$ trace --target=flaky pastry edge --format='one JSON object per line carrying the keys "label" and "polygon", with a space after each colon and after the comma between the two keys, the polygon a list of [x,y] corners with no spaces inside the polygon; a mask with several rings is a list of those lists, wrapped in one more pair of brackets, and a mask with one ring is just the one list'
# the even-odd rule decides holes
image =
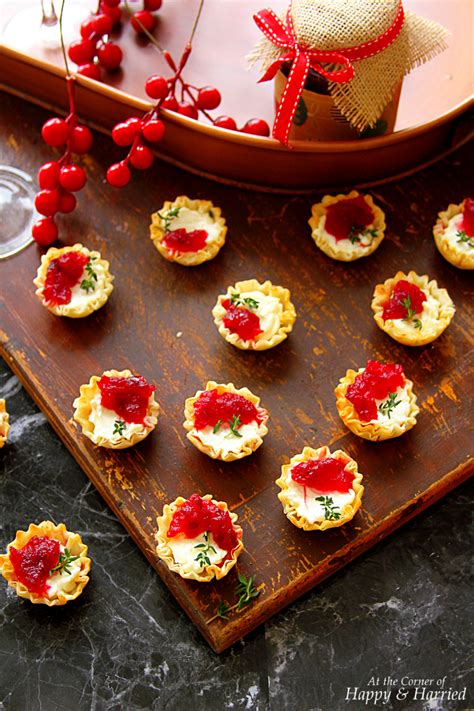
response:
{"label": "flaky pastry edge", "polygon": [[[187,431],[187,437],[192,444],[203,453],[214,459],[218,459],[225,462],[235,461],[250,455],[262,445],[264,436],[269,432],[266,424],[269,418],[269,414],[264,408],[260,407],[260,398],[255,395],[246,387],[239,389],[235,387],[233,383],[223,384],[219,384],[214,381],[208,381],[204,390],[198,390],[194,396],[186,399],[184,412],[185,420],[183,426]],[[255,439],[250,443],[244,444],[239,452],[231,452],[223,453],[222,450],[217,450],[213,447],[205,444],[195,435],[191,432],[194,428],[194,404],[203,392],[207,391],[215,389],[219,392],[217,393],[228,392],[241,395],[251,402],[258,410],[262,417],[255,434]]]}
{"label": "flaky pastry edge", "polygon": [[[285,515],[294,525],[306,531],[312,531],[317,530],[321,531],[340,526],[353,519],[361,505],[361,500],[364,488],[361,484],[363,476],[358,470],[358,463],[342,450],[337,450],[332,453],[327,445],[315,449],[305,446],[300,454],[293,456],[288,464],[282,465],[280,477],[274,482],[282,489],[277,495],[282,504]],[[298,514],[289,494],[289,485],[288,481],[291,477],[290,469],[296,464],[314,459],[321,459],[330,457],[346,461],[346,467],[353,475],[352,488],[356,494],[353,501],[344,505],[341,510],[341,517],[337,520],[326,520],[312,523],[304,516]]]}
{"label": "flaky pastry edge", "polygon": [[[173,201],[166,201],[161,209],[152,214],[152,221],[150,225],[150,237],[156,249],[167,261],[175,262],[184,266],[197,266],[216,257],[220,250],[224,246],[227,232],[227,227],[220,208],[213,205],[211,201],[207,200],[191,199],[186,196],[179,196]],[[212,211],[215,223],[219,225],[220,230],[216,238],[199,251],[195,252],[180,253],[171,251],[164,245],[163,240],[165,234],[164,225],[164,220],[160,217],[159,212],[163,213],[177,207],[180,208],[185,207],[191,210],[206,214]]]}
{"label": "flaky pastry edge", "polygon": [[413,382],[404,375],[406,391],[408,395],[410,407],[410,411],[403,426],[395,422],[388,424],[377,422],[365,422],[360,420],[354,407],[351,401],[346,398],[346,392],[349,385],[353,384],[357,376],[364,372],[365,368],[361,368],[357,371],[350,369],[347,371],[345,376],[341,378],[338,385],[335,389],[336,401],[337,410],[341,419],[349,430],[361,438],[375,442],[398,437],[413,428],[416,424],[416,417],[420,411],[417,403],[417,398],[413,391]]}
{"label": "flaky pastry edge", "polygon": [[[80,534],[72,533],[67,530],[65,524],[61,523],[57,525],[50,521],[44,521],[38,524],[31,523],[27,531],[17,530],[15,539],[7,545],[7,553],[0,555],[0,571],[4,578],[8,581],[8,585],[14,589],[19,597],[27,599],[34,604],[44,604],[50,607],[63,605],[79,596],[89,581],[88,575],[91,567],[91,559],[87,557],[88,547],[83,543]],[[58,591],[56,597],[50,598],[30,592],[26,586],[16,580],[14,569],[9,556],[10,547],[23,548],[33,536],[43,536],[59,540],[62,545],[66,546],[72,555],[78,555],[81,561],[81,569],[75,581],[77,584],[74,592]]]}
{"label": "flaky pastry edge", "polygon": [[[336,260],[348,262],[356,260],[370,255],[377,249],[384,238],[386,225],[385,220],[385,213],[375,204],[371,195],[362,194],[353,189],[349,194],[339,194],[335,196],[325,195],[321,202],[312,205],[312,216],[308,222],[312,230],[311,236],[318,248],[328,256]],[[326,208],[331,205],[341,201],[357,197],[361,194],[366,202],[372,210],[374,217],[371,226],[377,230],[377,235],[363,253],[358,255],[351,255],[339,247],[337,242],[333,242],[327,239],[322,235],[318,233],[318,229],[321,218],[326,215]]]}
{"label": "flaky pastry edge", "polygon": [[147,419],[149,426],[143,426],[143,432],[134,432],[130,438],[122,437],[116,441],[103,437],[95,435],[94,430],[94,425],[89,419],[91,411],[91,403],[95,396],[101,392],[97,383],[103,375],[110,377],[130,377],[134,374],[127,369],[122,371],[112,370],[105,371],[101,376],[92,376],[87,384],[81,385],[80,390],[80,396],[74,400],[73,405],[75,409],[73,417],[76,422],[81,425],[82,433],[92,441],[95,445],[111,449],[124,449],[133,446],[147,437],[155,427],[158,421],[159,410],[159,406],[154,397],[154,392],[150,397],[151,401],[148,402]]}
{"label": "flaky pastry edge", "polygon": [[[113,290],[113,283],[114,277],[109,270],[109,261],[102,259],[98,251],[89,249],[78,242],[76,245],[59,248],[52,247],[41,257],[41,261],[36,278],[32,281],[37,288],[35,293],[45,307],[52,313],[58,316],[73,318],[82,318],[87,316],[104,306]],[[94,293],[96,298],[90,300],[85,304],[73,306],[69,304],[54,305],[46,303],[43,296],[43,292],[48,266],[55,259],[66,253],[72,251],[80,252],[86,256],[95,258],[95,263],[100,265],[104,268],[105,282],[105,286],[99,289],[97,285]]]}
{"label": "flaky pastry edge", "polygon": [[181,564],[175,562],[172,550],[168,543],[169,539],[167,534],[175,512],[188,500],[180,496],[175,499],[172,503],[164,505],[163,514],[157,518],[158,532],[154,535],[157,542],[156,551],[158,556],[167,566],[172,571],[179,574],[182,578],[195,580],[199,582],[209,582],[214,579],[220,579],[226,576],[236,563],[238,558],[244,547],[242,537],[243,533],[242,528],[236,523],[238,515],[230,511],[226,502],[214,500],[210,493],[201,497],[201,498],[212,502],[221,509],[228,512],[234,529],[239,539],[239,543],[231,553],[231,557],[226,560],[222,566],[214,564],[206,565],[200,573],[193,571],[183,572]]}
{"label": "flaky pastry edge", "polygon": [[[295,308],[291,301],[291,295],[289,289],[279,286],[275,286],[268,280],[262,283],[254,279],[248,279],[237,283],[228,287],[225,295],[219,295],[216,303],[212,310],[214,321],[220,334],[226,341],[239,349],[260,351],[269,349],[277,345],[287,338],[288,334],[292,331],[296,318]],[[230,299],[233,293],[243,293],[257,291],[265,295],[277,298],[282,305],[283,309],[280,321],[280,329],[269,339],[264,338],[253,341],[244,341],[235,333],[230,332],[224,325],[223,320],[227,312],[221,303],[227,299]]]}
{"label": "flaky pastry edge", "polygon": [[10,429],[9,418],[9,414],[6,409],[6,403],[4,399],[0,399],[0,449],[4,446],[7,441],[9,429]]}
{"label": "flaky pastry edge", "polygon": [[436,246],[441,255],[450,263],[459,269],[470,270],[474,269],[474,249],[472,254],[461,252],[455,249],[449,240],[445,235],[445,231],[448,226],[451,219],[457,215],[462,213],[465,201],[464,200],[459,204],[449,204],[447,210],[439,212],[437,221],[433,228],[433,234]]}
{"label": "flaky pastry edge", "polygon": [[[430,280],[427,275],[420,276],[412,270],[406,274],[400,271],[394,277],[388,279],[382,284],[378,284],[375,288],[371,306],[377,326],[398,342],[408,346],[421,346],[432,342],[438,338],[450,324],[455,312],[455,307],[446,289],[438,287],[437,280]],[[395,285],[402,279],[407,281],[426,291],[437,300],[440,306],[439,316],[429,327],[424,323],[421,331],[412,326],[413,335],[409,335],[399,330],[393,319],[384,320],[382,316],[384,306],[389,299]]]}

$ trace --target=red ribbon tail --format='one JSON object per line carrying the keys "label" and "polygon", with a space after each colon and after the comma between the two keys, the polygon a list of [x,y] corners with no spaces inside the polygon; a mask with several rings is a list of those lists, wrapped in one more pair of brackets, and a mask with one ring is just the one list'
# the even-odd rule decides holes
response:
{"label": "red ribbon tail", "polygon": [[260,83],[273,79],[277,73],[283,63],[293,60],[294,54],[290,52],[291,53],[286,53],[274,61],[266,70],[262,76],[257,82]]}
{"label": "red ribbon tail", "polygon": [[310,59],[306,53],[300,51],[297,55],[292,65],[277,111],[272,133],[273,137],[288,147],[288,137],[300,98],[303,90],[310,66]]}

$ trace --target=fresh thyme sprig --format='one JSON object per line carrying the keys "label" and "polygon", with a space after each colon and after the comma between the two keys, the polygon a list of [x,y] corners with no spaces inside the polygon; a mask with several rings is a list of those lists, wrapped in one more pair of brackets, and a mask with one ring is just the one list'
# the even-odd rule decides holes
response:
{"label": "fresh thyme sprig", "polygon": [[63,571],[71,575],[71,571],[69,567],[70,564],[79,558],[79,556],[71,556],[70,551],[65,547],[64,553],[60,553],[58,563],[54,568],[49,571],[49,575],[52,576],[55,572],[59,572],[61,575]]}
{"label": "fresh thyme sprig", "polygon": [[194,560],[198,562],[202,569],[206,565],[210,565],[211,563],[209,556],[209,552],[216,554],[216,548],[209,543],[209,533],[207,530],[204,534],[204,539],[205,543],[199,544],[193,547],[196,549],[201,549],[198,554]]}
{"label": "fresh thyme sprig", "polygon": [[175,207],[163,214],[158,212],[159,217],[164,221],[164,231],[167,232],[169,231],[169,228],[172,221],[174,219],[178,216],[181,208]]}
{"label": "fresh thyme sprig", "polygon": [[98,280],[97,275],[93,268],[92,262],[97,258],[95,257],[89,257],[89,260],[85,266],[85,270],[88,274],[88,278],[81,280],[80,288],[85,290],[87,294],[88,293],[95,290],[95,284]]}
{"label": "fresh thyme sprig", "polygon": [[260,591],[255,588],[254,581],[255,576],[251,576],[247,579],[242,573],[238,573],[238,584],[236,588],[236,592],[239,597],[236,607],[237,612],[241,610],[246,606],[254,599],[260,595]]}
{"label": "fresh thyme sprig", "polygon": [[260,595],[263,584],[255,588],[255,576],[246,577],[246,576],[238,572],[238,583],[235,589],[235,593],[238,599],[236,603],[230,606],[226,601],[221,601],[216,610],[216,614],[207,621],[208,624],[219,618],[225,620],[229,619],[229,613],[233,611],[240,612],[256,598]]}
{"label": "fresh thyme sprig", "polygon": [[398,302],[406,308],[407,316],[402,320],[407,321],[411,321],[415,329],[422,330],[422,323],[420,319],[416,317],[416,311],[412,309],[411,302],[411,297],[409,296]]}
{"label": "fresh thyme sprig", "polygon": [[116,435],[114,434],[122,435],[126,427],[126,423],[124,421],[120,420],[115,420],[113,433],[111,434]]}
{"label": "fresh thyme sprig", "polygon": [[401,403],[401,400],[396,401],[397,396],[394,392],[388,394],[388,398],[382,403],[378,406],[379,411],[387,415],[390,420],[391,414],[394,409]]}
{"label": "fresh thyme sprig", "polygon": [[457,242],[460,243],[466,243],[469,247],[474,248],[474,237],[470,236],[467,235],[465,230],[461,230],[463,231],[458,231],[456,235],[458,238]]}
{"label": "fresh thyme sprig", "polygon": [[213,428],[213,433],[216,434],[219,430],[222,424],[222,419],[219,419],[215,424]]}
{"label": "fresh thyme sprig", "polygon": [[241,438],[242,434],[237,429],[242,425],[240,415],[233,415],[231,420],[229,424],[230,431],[226,438],[235,437]]}
{"label": "fresh thyme sprig", "polygon": [[325,520],[339,520],[341,513],[338,507],[334,505],[333,498],[328,496],[318,496],[315,500],[320,502],[324,510],[324,514]]}
{"label": "fresh thyme sprig", "polygon": [[352,225],[348,234],[348,238],[352,244],[356,244],[357,242],[361,242],[361,236],[370,238],[368,243],[364,244],[364,246],[369,246],[376,237],[377,235],[377,228],[367,228],[363,226],[356,225]]}
{"label": "fresh thyme sprig", "polygon": [[229,613],[231,609],[229,605],[224,601],[221,601],[218,606],[216,612],[216,617],[218,617],[224,620],[228,620],[229,619],[228,614]]}
{"label": "fresh thyme sprig", "polygon": [[259,302],[251,297],[241,297],[241,293],[232,293],[230,300],[231,304],[237,306],[246,306],[250,309],[256,310],[259,306]]}

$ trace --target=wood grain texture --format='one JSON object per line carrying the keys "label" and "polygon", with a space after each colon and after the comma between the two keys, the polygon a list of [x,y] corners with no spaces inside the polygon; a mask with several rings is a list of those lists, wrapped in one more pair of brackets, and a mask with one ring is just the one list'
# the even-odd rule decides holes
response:
{"label": "wood grain texture", "polygon": [[[60,222],[65,244],[81,241],[110,261],[116,287],[106,307],[81,322],[53,317],[36,299],[32,283],[41,255],[36,245],[0,265],[2,310],[0,329],[3,354],[82,467],[213,648],[220,652],[468,477],[471,441],[469,391],[471,367],[472,276],[449,265],[437,252],[430,232],[438,210],[472,192],[472,146],[413,178],[371,192],[387,215],[387,237],[372,257],[349,265],[333,262],[314,246],[307,223],[311,204],[322,196],[290,198],[227,188],[158,163],[146,174],[138,174],[126,191],[115,192],[104,183],[105,167],[121,153],[105,137],[97,137],[91,155],[85,159],[89,180],[78,201],[78,210]],[[194,491],[228,501],[244,529],[245,550],[237,568],[263,586],[260,598],[240,615],[206,625],[221,598],[233,602],[237,571],[215,584],[188,583],[166,569],[154,554],[155,519],[165,502]],[[341,447],[358,461],[366,489],[361,510],[351,524],[322,534],[299,531],[284,517],[274,483],[282,464],[306,445],[315,446]],[[134,449],[116,452],[97,449],[78,432],[72,418],[72,401],[91,374],[128,367],[155,383],[162,414],[156,431]],[[345,429],[337,414],[333,389],[346,370],[363,365],[371,357],[400,362],[413,382],[421,409],[416,428],[396,441],[375,444],[358,439]],[[261,448],[249,458],[228,465],[209,459],[187,442],[182,425],[184,400],[210,379],[250,387],[270,412],[269,431]],[[415,350],[399,345],[377,328],[369,308],[374,285],[401,270],[412,269],[436,279],[449,290],[458,310],[451,325],[434,344]],[[299,315],[292,335],[277,348],[261,353],[241,352],[227,344],[217,333],[210,312],[218,294],[235,281],[255,276],[288,287]],[[148,236],[149,213],[180,194],[209,199],[222,208],[229,227],[227,244],[216,259],[197,268],[184,268],[161,259]],[[54,151],[41,144],[38,131],[47,114],[19,100],[4,96],[0,129],[6,137],[1,160],[33,173]]]}

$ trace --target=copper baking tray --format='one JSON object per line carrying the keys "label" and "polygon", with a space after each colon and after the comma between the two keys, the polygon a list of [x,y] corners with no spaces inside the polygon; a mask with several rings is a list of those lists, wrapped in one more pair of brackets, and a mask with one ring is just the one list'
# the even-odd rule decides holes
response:
{"label": "copper baking tray", "polygon": [[[471,130],[468,109],[472,103],[471,44],[473,5],[470,0],[452,0],[442,3],[435,0],[406,0],[405,7],[443,24],[452,33],[449,49],[407,77],[404,83],[395,132],[387,136],[343,142],[295,142],[291,152],[272,139],[249,136],[166,112],[167,132],[158,152],[162,158],[193,172],[224,182],[266,190],[302,192],[323,188],[371,185],[399,177],[427,165],[468,140]],[[206,0],[187,75],[192,83],[217,85],[224,97],[219,112],[233,115],[240,124],[250,117],[259,116],[271,122],[274,109],[272,85],[257,85],[258,71],[248,72],[245,57],[260,36],[251,15],[267,3],[262,0]],[[114,124],[132,114],[139,114],[149,107],[143,87],[146,76],[167,71],[163,59],[152,45],[139,39],[127,21],[120,30],[118,40],[125,54],[124,70],[109,76],[107,84],[80,77],[78,81],[77,104],[81,117],[99,129],[109,131]],[[21,31],[11,32],[11,20],[19,11],[40,5],[32,0],[7,0],[2,3],[1,28],[4,43],[0,46],[0,80],[2,88],[59,111],[66,110],[65,72],[59,50],[47,50],[40,46],[37,33],[31,41]],[[196,6],[191,0],[164,0],[155,35],[175,56],[179,56],[192,24]],[[67,2],[65,13],[86,17],[93,2]],[[277,10],[283,8],[286,3],[275,0],[269,4]]]}

